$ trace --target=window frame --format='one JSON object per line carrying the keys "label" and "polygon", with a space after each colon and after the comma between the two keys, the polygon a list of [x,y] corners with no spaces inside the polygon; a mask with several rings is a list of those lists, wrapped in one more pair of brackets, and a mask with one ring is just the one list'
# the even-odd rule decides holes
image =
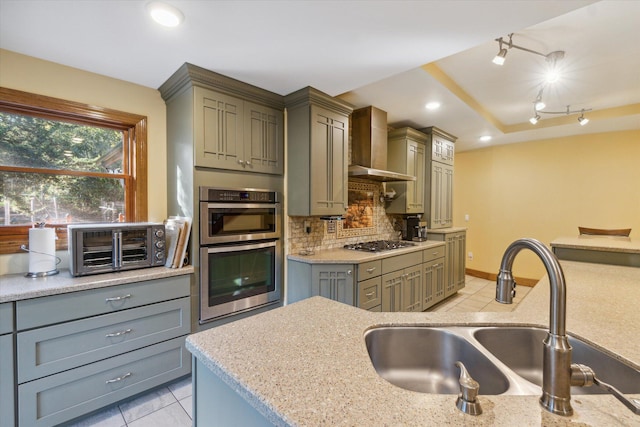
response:
{"label": "window frame", "polygon": [[[146,222],[148,216],[147,193],[147,117],[97,106],[0,87],[0,111],[94,126],[105,127],[122,131],[124,149],[123,158],[124,174],[102,174],[64,171],[60,173],[65,175],[98,176],[103,175],[110,178],[120,178],[125,180],[125,220],[129,222]],[[0,254],[21,253],[21,245],[28,245],[28,231],[31,225],[0,225]],[[56,250],[65,250],[67,246],[66,222],[65,224],[46,224],[55,228],[58,238],[56,242]],[[1,171],[44,173],[39,169],[0,165]]]}

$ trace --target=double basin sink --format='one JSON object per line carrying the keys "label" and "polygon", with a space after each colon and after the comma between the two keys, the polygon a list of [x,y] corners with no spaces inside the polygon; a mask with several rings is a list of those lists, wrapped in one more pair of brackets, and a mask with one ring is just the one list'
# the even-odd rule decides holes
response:
{"label": "double basin sink", "polygon": [[[469,373],[480,385],[479,395],[540,395],[542,386],[543,342],[547,335],[547,330],[534,327],[502,326],[471,327],[465,326],[436,327],[416,326],[392,326],[371,329],[365,332],[365,341],[371,361],[378,374],[390,383],[405,389],[424,393],[445,394],[458,394],[460,369],[454,365],[456,361],[461,361]],[[569,334],[569,342],[572,348],[572,362],[590,366],[599,378],[617,388],[624,393],[635,394],[640,393],[640,370]],[[571,387],[571,394],[602,394],[607,392],[596,385],[592,387]]]}

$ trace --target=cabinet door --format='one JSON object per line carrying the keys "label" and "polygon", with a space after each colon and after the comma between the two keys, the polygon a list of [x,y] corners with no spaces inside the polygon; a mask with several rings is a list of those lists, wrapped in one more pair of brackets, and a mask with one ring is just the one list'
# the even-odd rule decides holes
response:
{"label": "cabinet door", "polygon": [[244,133],[245,142],[243,160],[242,166],[248,171],[266,173],[279,174],[283,174],[283,112],[275,109],[248,102],[244,102],[244,112],[245,116]]}
{"label": "cabinet door", "polygon": [[446,245],[445,268],[445,298],[456,292],[455,273],[454,274],[457,262],[456,237],[456,233],[451,233],[446,235],[445,239]]}
{"label": "cabinet door", "polygon": [[422,264],[406,269],[404,271],[401,297],[402,311],[422,311]]}
{"label": "cabinet door", "polygon": [[347,207],[347,177],[348,155],[348,117],[317,106],[311,106],[311,148],[310,169],[311,215],[342,215]]}
{"label": "cabinet door", "polygon": [[444,285],[445,281],[444,274],[444,257],[426,262],[423,265],[423,269],[424,273],[423,278],[422,297],[423,311],[443,300],[445,296],[445,289]]}
{"label": "cabinet door", "polygon": [[431,172],[432,176],[431,181],[431,205],[430,228],[446,228],[452,226],[452,211],[453,171],[453,167],[439,162],[432,162]]}
{"label": "cabinet door", "polygon": [[354,287],[353,270],[353,265],[325,265],[320,264],[312,266],[311,272],[312,276],[312,296],[321,296],[350,305],[354,305],[355,300],[354,295],[355,291]]}
{"label": "cabinet door", "polygon": [[424,192],[425,170],[425,148],[423,144],[413,141],[409,141],[407,152],[407,174],[412,175],[416,177],[416,181],[410,181],[406,183],[407,187],[407,213],[424,213]]}
{"label": "cabinet door", "polygon": [[382,299],[381,308],[383,312],[397,312],[402,311],[402,287],[404,270],[394,272],[385,274],[382,277]]}
{"label": "cabinet door", "polygon": [[236,170],[243,170],[246,159],[244,155],[243,122],[243,100],[201,88],[194,88],[195,115],[194,119],[195,137],[195,166]]}
{"label": "cabinet door", "polygon": [[455,286],[456,291],[457,291],[465,287],[465,278],[466,260],[465,256],[466,252],[466,232],[460,232],[456,234],[454,245],[454,251],[456,255],[455,259],[454,268],[454,275],[453,279]]}
{"label": "cabinet door", "polygon": [[14,427],[15,423],[14,404],[15,400],[14,391],[14,357],[13,334],[9,334],[0,336],[0,423],[0,427]]}

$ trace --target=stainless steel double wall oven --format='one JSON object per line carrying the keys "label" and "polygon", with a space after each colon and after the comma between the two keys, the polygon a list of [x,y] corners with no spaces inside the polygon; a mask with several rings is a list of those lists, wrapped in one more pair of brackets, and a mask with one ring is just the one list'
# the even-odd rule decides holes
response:
{"label": "stainless steel double wall oven", "polygon": [[233,189],[200,187],[200,324],[222,316],[242,312],[280,301],[281,295],[282,250],[281,209],[277,191],[257,189]]}

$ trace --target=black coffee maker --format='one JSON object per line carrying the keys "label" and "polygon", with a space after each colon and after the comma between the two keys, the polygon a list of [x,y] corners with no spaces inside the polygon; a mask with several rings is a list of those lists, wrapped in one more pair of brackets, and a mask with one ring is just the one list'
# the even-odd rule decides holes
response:
{"label": "black coffee maker", "polygon": [[403,240],[411,241],[415,238],[419,237],[420,217],[418,216],[408,216],[404,219],[403,230]]}

